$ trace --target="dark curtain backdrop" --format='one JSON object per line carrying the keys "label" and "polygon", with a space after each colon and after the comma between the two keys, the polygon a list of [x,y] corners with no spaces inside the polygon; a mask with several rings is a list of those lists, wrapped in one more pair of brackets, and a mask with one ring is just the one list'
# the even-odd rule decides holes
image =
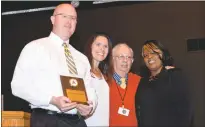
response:
{"label": "dark curtain backdrop", "polygon": [[[99,8],[84,10],[78,10],[78,22],[76,31],[71,40],[71,44],[73,44],[76,49],[83,51],[87,39],[93,32],[100,31],[108,33],[112,36],[114,44],[121,42],[126,42],[133,48],[135,55],[135,61],[133,64],[132,71],[138,73],[141,62],[140,57],[140,47],[145,40],[150,39],[159,39],[170,51],[175,60],[176,66],[183,69],[187,77],[191,91],[194,107],[194,112],[195,120],[194,120],[196,127],[205,125],[204,120],[205,115],[204,104],[205,66],[205,51],[191,52],[187,52],[186,43],[186,39],[199,38],[205,38],[205,2],[152,2],[152,3],[128,5],[104,8]],[[4,110],[19,110],[30,111],[29,108],[28,103],[12,95],[11,92],[10,84],[15,66],[20,53],[23,47],[29,42],[35,39],[41,38],[49,35],[51,30],[50,15],[52,15],[52,11],[45,11],[41,12],[36,12],[13,15],[1,16],[2,36],[1,40],[2,60],[1,68],[2,70],[1,78],[2,88],[2,94],[4,94]]]}
{"label": "dark curtain backdrop", "polygon": [[13,15],[8,15],[2,16],[2,41],[1,39],[2,48],[2,94],[4,94],[4,109],[7,110],[22,110],[29,111],[28,104],[22,100],[13,96],[11,93],[10,83],[12,79],[13,73],[16,63],[21,51],[26,44],[31,41],[35,39],[43,37],[48,35],[51,29],[51,25],[49,19],[49,15],[53,13],[51,11],[47,11],[45,12],[41,12],[29,13]]}

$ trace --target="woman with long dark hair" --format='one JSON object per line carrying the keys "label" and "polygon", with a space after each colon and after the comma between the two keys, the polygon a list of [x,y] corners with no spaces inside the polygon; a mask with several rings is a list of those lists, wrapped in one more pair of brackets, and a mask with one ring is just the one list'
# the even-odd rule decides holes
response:
{"label": "woman with long dark hair", "polygon": [[107,34],[103,33],[94,33],[90,38],[85,48],[85,54],[88,58],[91,66],[91,70],[92,83],[91,83],[94,88],[95,88],[98,98],[98,105],[95,111],[91,116],[86,119],[86,122],[87,126],[109,126],[109,87],[106,81],[108,77],[109,74],[108,69],[109,64],[108,61],[109,61],[112,48],[112,45],[110,37]]}

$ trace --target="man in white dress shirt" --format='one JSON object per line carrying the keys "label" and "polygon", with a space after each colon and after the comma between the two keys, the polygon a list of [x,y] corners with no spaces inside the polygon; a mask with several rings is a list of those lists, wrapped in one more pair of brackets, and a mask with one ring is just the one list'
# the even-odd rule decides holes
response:
{"label": "man in white dress shirt", "polygon": [[[71,37],[75,30],[77,22],[77,14],[75,9],[72,5],[68,4],[61,4],[56,7],[52,16],[51,15],[51,20],[53,27],[52,31],[48,37],[43,38],[35,40],[27,44],[22,51],[16,65],[11,85],[13,95],[21,98],[29,102],[32,109],[31,118],[31,127],[82,127],[86,126],[84,119],[84,117],[93,113],[95,108],[96,108],[97,98],[95,91],[90,85],[90,65],[87,57],[73,47],[69,43],[69,38]],[[63,43],[67,43],[74,60],[78,74],[76,77],[83,78],[88,96],[88,105],[78,104],[75,102],[71,102],[71,100],[63,95],[62,87],[60,79],[60,75],[73,76],[73,75],[69,73],[68,68],[66,61],[66,57],[64,51]]]}

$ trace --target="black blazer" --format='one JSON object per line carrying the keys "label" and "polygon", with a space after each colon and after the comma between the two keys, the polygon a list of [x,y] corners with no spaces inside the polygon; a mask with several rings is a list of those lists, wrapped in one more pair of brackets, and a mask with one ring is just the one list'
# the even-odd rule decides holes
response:
{"label": "black blazer", "polygon": [[158,75],[156,79],[149,81],[149,78],[146,77],[142,78],[138,87],[135,98],[136,116],[136,117],[138,121],[139,127],[180,127],[191,126],[192,122],[192,108],[188,90],[188,88],[187,84],[182,76],[181,72],[177,69],[173,69],[167,70],[163,68],[159,75]]}

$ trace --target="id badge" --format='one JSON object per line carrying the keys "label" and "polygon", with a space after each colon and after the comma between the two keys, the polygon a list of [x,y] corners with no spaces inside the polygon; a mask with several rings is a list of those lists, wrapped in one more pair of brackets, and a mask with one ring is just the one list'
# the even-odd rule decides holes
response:
{"label": "id badge", "polygon": [[118,113],[118,114],[125,115],[123,116],[128,116],[130,111],[129,109],[124,108],[124,106],[120,107],[119,106]]}

